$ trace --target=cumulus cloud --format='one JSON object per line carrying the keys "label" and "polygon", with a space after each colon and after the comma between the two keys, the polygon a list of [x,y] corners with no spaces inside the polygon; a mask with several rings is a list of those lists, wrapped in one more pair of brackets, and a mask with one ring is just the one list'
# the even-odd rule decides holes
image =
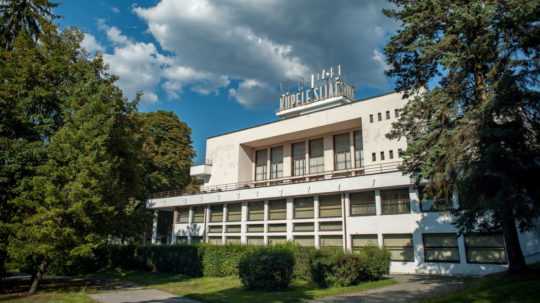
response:
{"label": "cumulus cloud", "polygon": [[96,39],[93,35],[86,33],[85,33],[82,41],[81,42],[81,47],[91,54],[92,54],[98,51],[103,52],[104,48]]}
{"label": "cumulus cloud", "polygon": [[242,0],[162,0],[156,4],[148,7],[135,6],[133,11],[147,23],[149,31],[162,48],[174,54],[175,64],[183,68],[176,76],[170,69],[165,73],[166,81],[162,86],[173,95],[187,83],[191,83],[196,92],[207,93],[229,85],[231,79],[240,81],[238,88],[229,88],[229,95],[245,106],[249,106],[276,99],[279,93],[276,88],[279,82],[286,80],[297,80],[328,66],[343,64],[346,78],[355,85],[369,85],[382,88],[388,84],[384,76],[385,63],[380,49],[388,32],[394,30],[395,25],[380,12],[388,4],[383,0],[337,2],[317,0],[284,1],[274,0],[248,1]]}

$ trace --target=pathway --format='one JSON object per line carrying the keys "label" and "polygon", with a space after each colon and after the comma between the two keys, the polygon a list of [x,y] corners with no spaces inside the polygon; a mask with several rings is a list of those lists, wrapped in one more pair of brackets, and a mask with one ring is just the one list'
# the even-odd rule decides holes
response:
{"label": "pathway", "polygon": [[106,303],[177,303],[198,303],[200,302],[190,299],[176,296],[166,292],[154,289],[132,288],[133,289],[128,289],[104,292],[89,295],[91,298],[99,302]]}
{"label": "pathway", "polygon": [[463,280],[458,278],[432,276],[412,275],[397,275],[392,277],[400,283],[391,286],[370,290],[363,292],[329,297],[318,300],[310,301],[313,303],[328,303],[332,302],[347,303],[378,303],[389,302],[393,303],[412,302],[422,299],[439,295],[447,294],[456,290],[463,288],[464,284]]}

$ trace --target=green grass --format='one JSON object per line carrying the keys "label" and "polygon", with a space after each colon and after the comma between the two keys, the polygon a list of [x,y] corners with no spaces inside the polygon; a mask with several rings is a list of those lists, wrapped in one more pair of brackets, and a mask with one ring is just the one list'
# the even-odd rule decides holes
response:
{"label": "green grass", "polygon": [[5,303],[70,303],[95,303],[95,301],[93,300],[83,292],[48,292],[46,293],[39,293],[35,295],[31,296],[10,296],[0,297],[0,302]]}
{"label": "green grass", "polygon": [[177,275],[158,274],[134,272],[130,272],[122,275],[116,274],[116,278],[125,279],[150,288],[154,288],[206,302],[214,303],[221,302],[239,302],[278,303],[299,302],[305,299],[315,299],[330,296],[349,293],[359,292],[370,289],[387,286],[397,283],[395,280],[389,279],[371,282],[365,282],[355,286],[347,287],[335,287],[323,289],[318,289],[315,286],[303,281],[294,281],[292,287],[286,290],[273,292],[265,291],[250,291],[243,288],[240,280],[236,277],[209,277],[193,278]]}
{"label": "green grass", "polygon": [[421,303],[494,303],[498,302],[513,303],[527,303],[540,302],[540,270],[536,269],[529,272],[517,275],[499,274],[482,278],[468,280],[467,286],[462,290],[449,295],[434,299],[425,300]]}

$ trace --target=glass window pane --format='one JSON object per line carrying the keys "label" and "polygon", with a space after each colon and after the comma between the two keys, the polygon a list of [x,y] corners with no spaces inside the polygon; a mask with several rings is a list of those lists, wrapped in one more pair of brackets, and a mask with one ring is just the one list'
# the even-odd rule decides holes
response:
{"label": "glass window pane", "polygon": [[228,205],[227,206],[227,221],[230,222],[237,222],[241,221],[241,204],[230,204]]}
{"label": "glass window pane", "polygon": [[177,222],[175,223],[189,223],[189,208],[178,208],[176,209],[177,213]]}
{"label": "glass window pane", "polygon": [[272,233],[275,232],[286,232],[287,230],[287,225],[285,224],[269,224],[268,227],[268,232]]}
{"label": "glass window pane", "polygon": [[252,225],[247,225],[247,232],[250,233],[263,233],[264,231],[264,225],[262,224],[250,224]]}
{"label": "glass window pane", "polygon": [[295,198],[294,201],[294,218],[297,219],[313,218],[314,216],[314,204],[313,197],[305,197],[303,198]]}
{"label": "glass window pane", "polygon": [[378,242],[377,235],[375,234],[367,234],[365,235],[353,235],[352,238],[352,246],[353,250],[368,246],[377,246],[378,248]]}
{"label": "glass window pane", "polygon": [[324,150],[323,139],[309,140],[309,159],[310,171],[309,169],[310,174],[324,172]]}
{"label": "glass window pane", "polygon": [[301,176],[305,174],[305,143],[303,142],[299,142],[301,143],[296,143],[292,144],[292,157],[293,161],[292,164],[292,168],[293,176]]}
{"label": "glass window pane", "polygon": [[319,241],[320,239],[320,247],[343,247],[343,243],[342,236],[340,235],[321,235]]}
{"label": "glass window pane", "polygon": [[414,261],[414,256],[412,238],[412,234],[387,234],[383,236],[383,244],[386,249],[390,252],[392,261],[402,261],[407,262]]}
{"label": "glass window pane", "polygon": [[252,202],[248,203],[248,220],[251,221],[260,221],[264,220],[264,203],[265,202],[262,201],[258,202]]}
{"label": "glass window pane", "polygon": [[298,232],[313,232],[314,230],[314,223],[294,223],[293,227],[293,231]]}
{"label": "glass window pane", "polygon": [[335,135],[334,138],[334,160],[335,170],[340,170],[352,168],[351,167],[350,141],[350,134],[348,133],[345,134]]}
{"label": "glass window pane", "polygon": [[193,223],[203,223],[204,221],[204,214],[205,208],[203,207],[197,207],[193,208]]}
{"label": "glass window pane", "polygon": [[374,215],[376,215],[375,191],[368,191],[365,192],[350,193],[349,197],[350,203],[350,208],[351,216]]}
{"label": "glass window pane", "polygon": [[250,245],[264,245],[264,237],[258,237],[250,236],[248,237],[247,238],[247,244]]}
{"label": "glass window pane", "polygon": [[410,213],[410,203],[409,192],[408,188],[401,188],[403,189],[381,190],[381,200],[382,214],[397,214]]}
{"label": "glass window pane", "polygon": [[241,226],[239,225],[227,225],[226,228],[226,232],[229,233],[240,233],[241,231]]}
{"label": "glass window pane", "polygon": [[354,134],[355,157],[355,167],[361,167],[364,165],[363,150],[363,145],[362,132],[360,131],[355,131]]}
{"label": "glass window pane", "polygon": [[436,234],[423,234],[424,248],[424,256],[426,262],[459,262],[459,252],[457,238],[457,234],[451,234],[440,233]]}
{"label": "glass window pane", "polygon": [[265,148],[264,150],[260,150],[256,151],[256,157],[255,180],[263,180],[267,179],[267,151]]}
{"label": "glass window pane", "polygon": [[342,223],[341,221],[337,221],[335,222],[320,222],[319,225],[319,230],[322,231],[341,231],[342,229]]}
{"label": "glass window pane", "polygon": [[294,238],[294,242],[301,246],[309,247],[313,247],[314,245],[314,236],[295,236]]}
{"label": "glass window pane", "polygon": [[319,217],[323,218],[332,217],[342,217],[341,202],[341,195],[337,194],[339,195],[335,195],[321,196],[319,198]]}
{"label": "glass window pane", "polygon": [[222,231],[222,225],[209,225],[208,229],[209,233],[221,233]]}
{"label": "glass window pane", "polygon": [[272,200],[274,201],[269,201],[269,220],[285,220],[286,218],[286,200]]}
{"label": "glass window pane", "polygon": [[467,257],[467,262],[472,263],[506,263],[507,261],[503,234],[499,233],[472,233],[465,235],[465,242]]}
{"label": "glass window pane", "polygon": [[279,147],[275,147],[271,149],[271,153],[270,174],[270,178],[274,179],[277,178],[281,178],[283,175],[283,148],[284,147],[280,146]]}

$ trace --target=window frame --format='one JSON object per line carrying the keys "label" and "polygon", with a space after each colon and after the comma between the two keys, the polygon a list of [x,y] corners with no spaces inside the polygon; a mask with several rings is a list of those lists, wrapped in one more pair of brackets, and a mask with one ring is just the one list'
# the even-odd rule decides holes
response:
{"label": "window frame", "polygon": [[[369,190],[371,191],[365,191],[353,192],[349,193],[349,216],[352,217],[377,216],[376,201],[376,195],[374,190]],[[373,207],[373,213],[363,214],[353,214],[353,201],[351,198],[352,195],[358,195],[365,194],[368,193],[372,193],[373,195],[373,205],[368,205],[368,207]],[[361,203],[366,205],[369,203]]]}
{"label": "window frame", "polygon": [[[460,263],[461,258],[459,250],[459,243],[458,234],[454,233],[423,233],[422,236],[424,262],[431,263]],[[427,251],[431,249],[435,250],[442,249],[455,249],[457,252],[457,260],[428,260],[427,255]],[[434,236],[432,235],[441,236],[453,236],[455,239],[456,246],[433,246],[427,247],[426,244],[426,236]]]}
{"label": "window frame", "polygon": [[[298,197],[293,199],[293,219],[314,219],[315,215],[315,204],[314,197],[310,196],[311,197]],[[297,216],[297,201],[303,201],[301,200],[307,201],[309,198],[311,201],[311,208],[312,216],[308,217],[301,217]]]}
{"label": "window frame", "polygon": [[[303,141],[302,142],[298,142],[294,143],[291,144],[291,175],[294,176],[302,176],[306,174],[306,143],[307,142]],[[302,146],[301,150],[302,152],[301,158],[298,154],[295,153],[295,146]]]}
{"label": "window frame", "polygon": [[389,251],[396,250],[396,247],[399,248],[399,247],[404,248],[400,246],[386,246],[385,243],[385,238],[388,236],[409,236],[411,245],[409,246],[403,246],[406,248],[411,250],[411,259],[403,260],[398,260],[392,259],[392,254],[389,261],[394,262],[403,262],[401,263],[409,262],[413,262],[415,261],[414,240],[413,234],[401,233],[389,233],[387,234],[383,234],[383,248]]}
{"label": "window frame", "polygon": [[[309,174],[312,174],[323,173],[325,169],[324,166],[324,139],[322,138],[314,138],[316,139],[311,139],[308,141],[309,147],[308,153],[309,155]],[[322,154],[321,155],[313,156],[312,152],[314,149],[312,145],[315,142],[320,142],[321,146],[321,150]],[[320,161],[320,163],[314,163],[314,160]]]}
{"label": "window frame", "polygon": [[[407,188],[406,188],[403,187],[401,188],[384,189],[380,190],[381,204],[381,215],[390,215],[411,214],[412,211],[411,202],[408,186]],[[384,194],[385,192],[398,191],[405,191],[406,189],[407,195],[407,202],[402,202],[398,197],[397,202],[398,203],[394,203],[398,206],[399,209],[399,205],[402,204],[406,205],[408,210],[404,212],[385,212],[385,203]]]}
{"label": "window frame", "polygon": [[[506,243],[504,239],[504,236],[502,232],[474,232],[470,233],[464,234],[464,238],[465,254],[467,264],[496,264],[501,265],[508,264],[508,256],[507,252]],[[467,243],[467,236],[471,236],[472,235],[499,235],[501,236],[503,241],[503,245],[502,250],[504,251],[505,261],[503,262],[482,262],[470,261],[469,258],[469,246]],[[498,248],[500,247],[488,246],[475,246],[476,249],[480,248],[481,249]]]}
{"label": "window frame", "polygon": [[[255,181],[263,181],[268,179],[268,150],[266,149],[255,150],[255,175],[254,177]],[[264,151],[265,159],[264,164],[260,163],[259,162],[259,153],[263,153]],[[259,168],[261,168],[261,172],[258,171]]]}
{"label": "window frame", "polygon": [[[332,194],[330,195],[320,195],[318,198],[319,214],[319,218],[338,218],[343,216],[342,198],[341,194]],[[321,204],[327,203],[329,201],[321,201],[323,200],[330,197],[338,197],[338,203],[337,203],[339,210],[339,214],[330,216],[326,215],[321,215]],[[331,200],[330,200],[330,202],[335,202]],[[333,207],[332,209],[333,209],[337,207]]]}
{"label": "window frame", "polygon": [[[283,171],[284,153],[284,149],[282,145],[281,146],[277,146],[270,148],[270,179],[278,179],[283,177]],[[278,153],[279,149],[281,154],[280,160],[278,157],[277,161],[274,161],[274,155]]]}
{"label": "window frame", "polygon": [[[344,170],[351,169],[352,167],[351,150],[351,146],[350,133],[346,132],[348,133],[344,133],[333,135],[333,146],[334,170]],[[338,144],[337,140],[341,140],[341,138],[346,138],[347,144],[347,149],[342,151],[338,151]],[[341,156],[345,157],[343,160],[337,159]]]}

